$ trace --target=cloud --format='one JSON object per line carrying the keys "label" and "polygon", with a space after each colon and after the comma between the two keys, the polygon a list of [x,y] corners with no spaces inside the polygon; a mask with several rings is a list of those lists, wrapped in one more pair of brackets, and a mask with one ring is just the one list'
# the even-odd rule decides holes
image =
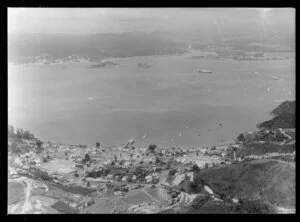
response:
{"label": "cloud", "polygon": [[218,20],[221,26],[225,29],[229,27],[237,28],[253,24],[257,24],[270,25],[274,24],[287,25],[291,26],[295,16],[295,10],[286,8],[228,8],[8,8],[8,26],[9,32],[26,33],[55,33],[59,32],[74,33],[89,33],[100,32],[104,33],[115,32],[140,31],[161,31],[205,28],[209,29],[214,20]]}

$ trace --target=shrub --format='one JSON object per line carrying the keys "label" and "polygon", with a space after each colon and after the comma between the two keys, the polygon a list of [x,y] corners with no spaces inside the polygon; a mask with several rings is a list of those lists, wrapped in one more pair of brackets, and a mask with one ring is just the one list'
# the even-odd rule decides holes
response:
{"label": "shrub", "polygon": [[37,147],[41,147],[43,143],[43,142],[39,140],[38,139],[36,143]]}
{"label": "shrub", "polygon": [[257,200],[240,200],[240,204],[237,204],[239,205],[233,207],[233,211],[236,213],[247,214],[264,214],[273,213],[271,208],[266,204],[261,201]]}
{"label": "shrub", "polygon": [[14,142],[10,145],[10,149],[12,153],[21,153],[22,151],[22,150],[18,145],[16,142]]}
{"label": "shrub", "polygon": [[99,148],[100,146],[100,142],[96,142],[96,148]]}
{"label": "shrub", "polygon": [[85,159],[86,161],[90,161],[90,157],[89,154],[85,154]]}
{"label": "shrub", "polygon": [[41,153],[43,149],[42,146],[43,142],[39,140],[37,140],[36,144],[37,146],[37,150],[36,148],[37,152],[37,153]]}
{"label": "shrub", "polygon": [[166,169],[170,169],[171,165],[171,161],[168,161],[166,167]]}
{"label": "shrub", "polygon": [[207,162],[205,165],[206,170],[208,167],[209,169],[209,164]]}
{"label": "shrub", "polygon": [[34,135],[28,131],[24,131],[23,136],[24,139],[30,140],[34,139]]}
{"label": "shrub", "polygon": [[121,160],[120,162],[119,160],[119,165],[123,165],[126,161],[125,160]]}
{"label": "shrub", "polygon": [[171,176],[174,176],[177,171],[175,170],[177,169],[174,169],[170,170],[168,174]]}
{"label": "shrub", "polygon": [[237,138],[238,141],[244,142],[245,141],[245,137],[243,133],[241,133]]}
{"label": "shrub", "polygon": [[198,187],[198,186],[195,182],[191,182],[189,185],[191,190],[194,192],[196,192]]}
{"label": "shrub", "polygon": [[40,178],[44,180],[51,180],[53,179],[48,173],[37,168],[35,168],[31,170],[32,174],[39,178]]}
{"label": "shrub", "polygon": [[92,200],[87,203],[87,206],[91,206],[91,205],[95,204],[95,202],[93,198]]}
{"label": "shrub", "polygon": [[157,147],[155,144],[150,144],[148,148],[148,149],[150,152],[154,152]]}
{"label": "shrub", "polygon": [[23,134],[23,130],[21,129],[17,129],[16,136],[17,139],[22,139]]}
{"label": "shrub", "polygon": [[82,160],[82,164],[84,164],[89,161],[91,160],[89,154],[85,154],[85,158],[83,159]]}
{"label": "shrub", "polygon": [[192,167],[193,172],[200,172],[200,169],[198,165],[196,164],[195,163]]}

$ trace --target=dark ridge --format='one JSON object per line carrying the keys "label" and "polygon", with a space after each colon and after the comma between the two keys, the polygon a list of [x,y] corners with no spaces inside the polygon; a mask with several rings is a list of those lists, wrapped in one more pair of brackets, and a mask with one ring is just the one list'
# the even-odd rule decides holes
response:
{"label": "dark ridge", "polygon": [[295,112],[295,105],[296,107],[295,101],[286,101],[282,103],[271,112],[271,114],[276,116],[273,119],[257,124],[258,129],[271,129],[284,128],[282,129],[291,128],[295,128],[296,123],[295,120],[296,117]]}
{"label": "dark ridge", "polygon": [[286,101],[282,103],[271,112],[271,114],[278,116],[287,115],[295,115],[295,105],[296,107],[295,101]]}

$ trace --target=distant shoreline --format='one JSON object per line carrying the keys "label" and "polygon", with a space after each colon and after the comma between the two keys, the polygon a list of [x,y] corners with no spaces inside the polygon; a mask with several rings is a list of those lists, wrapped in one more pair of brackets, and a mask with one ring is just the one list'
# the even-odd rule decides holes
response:
{"label": "distant shoreline", "polygon": [[[219,60],[229,59],[237,61],[269,61],[286,60],[295,59],[295,55],[293,56],[289,56],[277,55],[278,53],[274,56],[262,57],[244,56],[246,55],[240,56],[228,56],[220,55],[216,52],[213,52],[217,55],[210,55],[211,51],[192,50],[188,50],[188,51],[180,53],[163,54],[151,55],[126,56],[120,57],[109,57],[103,58],[98,61],[93,61],[89,58],[79,57],[79,55],[76,59],[64,60],[65,58],[53,60],[56,62],[49,62],[49,60],[45,59],[41,61],[35,62],[20,62],[20,63],[13,61],[8,61],[8,65],[14,65],[18,66],[23,65],[59,65],[82,64],[95,64],[108,61],[120,60],[141,57],[156,57],[177,56],[181,56],[191,54],[194,52],[198,53],[196,52],[208,53],[208,55],[194,55],[186,59],[200,60],[204,60],[208,59]],[[33,58],[33,60],[35,59],[37,58]]]}

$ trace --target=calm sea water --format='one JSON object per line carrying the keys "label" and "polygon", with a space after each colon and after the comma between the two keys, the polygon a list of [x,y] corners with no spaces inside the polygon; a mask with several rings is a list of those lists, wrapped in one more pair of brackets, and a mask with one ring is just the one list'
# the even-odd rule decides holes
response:
{"label": "calm sea water", "polygon": [[[188,59],[191,55],[187,54],[182,56],[157,56],[114,59],[121,66],[95,69],[87,68],[89,64],[25,65],[19,66],[9,65],[8,74],[8,113],[9,123],[21,128],[30,130],[39,138],[45,141],[74,144],[87,144],[92,145],[99,141],[103,147],[114,146],[119,146],[134,136],[137,140],[136,146],[143,146],[153,143],[165,147],[177,146],[190,147],[196,147],[205,144],[221,144],[236,138],[240,132],[254,130],[257,123],[272,118],[268,113],[283,101],[295,99],[295,60],[259,61],[236,61],[228,59],[212,60],[196,60]],[[151,68],[138,68],[137,63],[148,63]],[[212,74],[199,73],[200,69],[212,70]],[[280,76],[284,80],[274,80],[271,76]]]}

